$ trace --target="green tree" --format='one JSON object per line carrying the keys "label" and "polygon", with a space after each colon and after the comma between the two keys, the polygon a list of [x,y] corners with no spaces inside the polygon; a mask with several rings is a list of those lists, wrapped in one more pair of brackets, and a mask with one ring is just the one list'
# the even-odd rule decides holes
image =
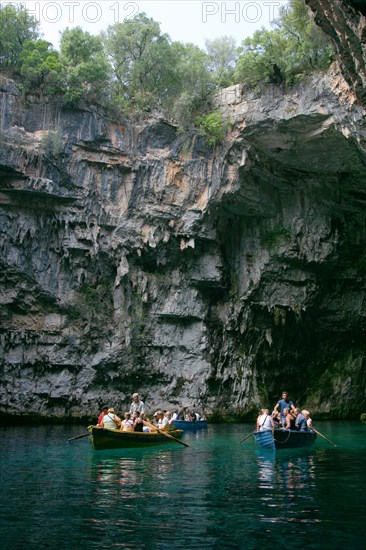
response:
{"label": "green tree", "polygon": [[204,99],[211,93],[214,87],[209,67],[209,58],[206,52],[201,49],[197,46],[191,43],[173,42],[173,49],[176,67],[177,81],[179,82],[181,91],[188,91],[199,98]]}
{"label": "green tree", "polygon": [[207,54],[196,45],[189,43],[173,42],[172,49],[175,61],[175,86],[169,91],[171,92],[169,105],[174,118],[182,127],[187,128],[193,125],[195,117],[204,109],[214,88],[214,85],[211,73],[209,69],[209,59]]}
{"label": "green tree", "polygon": [[255,86],[260,83],[273,82],[278,83],[282,81],[292,83],[314,70],[326,68],[332,60],[333,52],[329,39],[315,24],[309,15],[304,0],[290,0],[287,6],[280,8],[280,17],[274,24],[274,30],[262,29],[254,33],[253,37],[244,40],[240,49],[235,74],[235,80],[249,86]]}
{"label": "green tree", "polygon": [[156,105],[162,105],[170,92],[170,88],[174,85],[175,71],[170,39],[167,34],[161,34],[159,24],[142,12],[132,19],[109,27],[104,37],[106,48],[112,64],[114,80],[114,92],[120,99],[128,104],[133,104],[141,109],[148,109]]}
{"label": "green tree", "polygon": [[290,0],[289,4],[280,9],[280,18],[275,24],[279,30],[287,40],[288,50],[292,55],[288,62],[287,71],[308,73],[315,69],[328,67],[333,58],[333,51],[329,37],[315,24],[309,12],[304,0]]}
{"label": "green tree", "polygon": [[284,48],[288,51],[285,37],[279,31],[269,31],[263,28],[254,33],[253,37],[245,39],[239,51],[240,55],[237,62],[234,79],[248,87],[255,86],[260,83],[279,83],[285,79],[286,65],[288,61],[283,55]]}
{"label": "green tree", "polygon": [[235,67],[235,63],[237,55],[236,48],[236,41],[231,36],[224,36],[211,40],[206,40],[205,45],[208,56],[209,64],[213,74],[214,81],[218,87],[225,87],[230,86],[233,82],[233,76]]}
{"label": "green tree", "polygon": [[74,103],[82,99],[89,101],[100,102],[107,102],[109,98],[109,94],[110,74],[111,70],[102,43],[101,37],[94,36],[78,27],[71,29],[67,28],[63,33],[61,37],[60,48],[60,58],[63,68],[65,83],[65,92],[66,98],[69,102]]}
{"label": "green tree", "polygon": [[7,68],[17,66],[25,43],[30,40],[35,40],[38,36],[38,23],[34,17],[30,16],[24,8],[9,4],[4,6],[0,5],[0,26],[1,30],[0,37],[0,67]]}
{"label": "green tree", "polygon": [[41,89],[42,92],[50,94],[62,91],[62,67],[58,53],[48,41],[41,40],[35,41],[27,41],[24,46],[20,56],[21,70],[21,74],[24,79],[24,84],[27,90],[33,89],[35,87]]}

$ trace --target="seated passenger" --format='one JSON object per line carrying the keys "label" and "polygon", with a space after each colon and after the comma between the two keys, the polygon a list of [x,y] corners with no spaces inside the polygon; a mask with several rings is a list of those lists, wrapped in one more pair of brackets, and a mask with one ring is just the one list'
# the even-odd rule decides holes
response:
{"label": "seated passenger", "polygon": [[169,427],[169,419],[165,416],[161,410],[159,410],[156,412],[158,423],[158,427],[159,429],[164,431],[168,431]]}
{"label": "seated passenger", "polygon": [[287,429],[292,430],[296,429],[295,425],[295,421],[296,419],[291,410],[289,409],[284,409],[285,418],[285,422],[284,429]]}
{"label": "seated passenger", "polygon": [[126,420],[123,426],[122,431],[134,431],[134,419],[131,417],[131,413],[127,412],[129,413],[126,413]]}
{"label": "seated passenger", "polygon": [[125,425],[128,419],[129,420],[131,416],[132,415],[128,412],[125,412],[124,415],[124,419],[122,420],[120,429],[123,430],[123,428]]}
{"label": "seated passenger", "polygon": [[256,422],[256,430],[259,431],[259,419],[262,415],[263,413],[263,409],[260,409],[258,412]]}
{"label": "seated passenger", "polygon": [[280,426],[280,415],[279,411],[273,411],[272,414],[272,418],[273,424],[275,428],[279,428]]}
{"label": "seated passenger", "polygon": [[103,418],[108,412],[109,408],[109,406],[104,405],[102,408],[102,412],[100,413],[98,417],[97,426],[100,426]]}
{"label": "seated passenger", "polygon": [[121,425],[121,420],[115,413],[114,408],[110,407],[108,410],[107,414],[103,417],[101,423],[100,421],[100,426],[107,429],[116,429],[120,427]]}
{"label": "seated passenger", "polygon": [[134,422],[133,427],[134,431],[137,432],[142,432],[143,430],[143,421],[141,417],[140,418],[140,413],[137,411],[135,411],[132,416],[133,422]]}
{"label": "seated passenger", "polygon": [[191,415],[192,414],[190,410],[189,412],[188,408],[185,413],[184,420],[186,421],[190,421],[192,420]]}
{"label": "seated passenger", "polygon": [[303,415],[303,411],[297,415],[295,423],[295,427],[301,432],[309,431],[309,430],[305,416]]}
{"label": "seated passenger", "polygon": [[156,411],[153,416],[153,419],[149,420],[148,420],[150,424],[151,424],[156,427],[158,426],[158,420],[157,415],[158,411]]}
{"label": "seated passenger", "polygon": [[271,414],[268,408],[263,408],[265,409],[261,409],[261,414],[257,419],[257,431],[261,431],[272,430],[274,426]]}
{"label": "seated passenger", "polygon": [[306,420],[309,430],[312,430],[312,418],[311,420],[310,415],[309,411],[308,411],[304,409],[303,411],[302,409],[302,413]]}
{"label": "seated passenger", "polygon": [[146,416],[146,414],[142,413],[140,413],[140,418],[142,419],[143,423],[143,432],[148,432],[152,431],[152,428],[145,423],[148,422],[149,422]]}
{"label": "seated passenger", "polygon": [[185,419],[185,415],[186,407],[180,402],[178,407],[174,412],[172,416],[173,418],[173,420],[183,420]]}
{"label": "seated passenger", "polygon": [[164,417],[166,417],[169,423],[169,429],[174,429],[174,423],[171,412],[168,410],[164,412]]}

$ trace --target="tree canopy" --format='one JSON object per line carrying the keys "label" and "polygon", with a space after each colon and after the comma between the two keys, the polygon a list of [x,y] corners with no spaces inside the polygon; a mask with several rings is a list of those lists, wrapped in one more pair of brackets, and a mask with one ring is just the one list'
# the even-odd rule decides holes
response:
{"label": "tree canopy", "polygon": [[145,107],[151,107],[151,102],[157,104],[163,102],[174,79],[174,65],[169,36],[161,33],[159,24],[142,12],[131,20],[109,27],[104,37],[105,47],[113,68],[114,86],[114,92],[122,98]]}
{"label": "tree canopy", "polygon": [[236,66],[234,80],[242,83],[246,86],[254,86],[258,84],[271,82],[276,83],[284,82],[292,84],[305,75],[315,70],[327,68],[332,60],[333,52],[329,38],[315,24],[310,16],[303,0],[290,0],[287,6],[280,8],[280,17],[275,21],[273,30],[262,29],[254,33],[253,37],[245,39],[239,49],[239,56]]}
{"label": "tree canopy", "polygon": [[227,36],[223,36],[212,40],[206,40],[205,44],[208,56],[209,64],[211,70],[213,74],[213,78],[217,86],[222,88],[228,86],[232,83],[237,55],[237,50],[236,43],[233,37]]}
{"label": "tree canopy", "polygon": [[62,65],[60,61],[58,52],[52,48],[52,44],[44,40],[39,39],[35,41],[29,40],[25,42],[23,49],[20,55],[21,74],[24,78],[24,84],[27,89],[31,90],[34,86],[42,89],[44,93],[52,94],[56,92],[63,92],[62,69]]}
{"label": "tree canopy", "polygon": [[38,23],[33,16],[29,15],[27,11],[22,6],[18,7],[10,4],[3,6],[0,3],[0,26],[1,30],[0,37],[0,67],[5,68],[14,67],[19,65],[20,59],[24,46],[28,41],[37,39],[38,35]]}
{"label": "tree canopy", "polygon": [[67,28],[62,34],[60,46],[60,59],[62,64],[65,83],[65,94],[68,101],[73,102],[83,99],[97,102],[102,101],[107,102],[108,98],[108,92],[111,70],[103,48],[101,37],[92,35],[78,27],[71,29]]}
{"label": "tree canopy", "polygon": [[206,41],[206,51],[193,44],[172,41],[168,35],[161,32],[159,23],[141,12],[132,19],[111,26],[97,37],[77,27],[62,32],[59,52],[49,43],[40,38],[37,21],[23,9],[12,5],[0,6],[0,20],[2,27],[0,38],[0,67],[6,71],[18,72],[23,78],[24,91],[63,94],[67,102],[76,103],[80,101],[95,102],[128,114],[140,114],[158,107],[168,113],[185,129],[198,124],[204,134],[217,143],[225,125],[216,117],[210,117],[210,98],[217,89],[239,83],[250,88],[262,83],[281,83],[292,84],[313,70],[326,68],[331,61],[333,52],[328,39],[309,16],[304,0],[289,0],[270,30],[263,28],[256,31],[252,37],[244,39],[238,49],[233,37],[225,36]]}

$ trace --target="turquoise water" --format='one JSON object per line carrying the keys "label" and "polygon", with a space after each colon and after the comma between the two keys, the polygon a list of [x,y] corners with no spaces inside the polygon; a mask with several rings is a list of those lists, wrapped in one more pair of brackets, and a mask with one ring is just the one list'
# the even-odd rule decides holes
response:
{"label": "turquoise water", "polygon": [[148,450],[93,451],[87,437],[67,444],[67,439],[84,432],[84,427],[59,426],[0,428],[2,443],[0,453],[1,474],[0,545],[2,550],[118,548],[127,549],[278,549],[285,546],[290,549],[333,549],[366,550],[365,512],[366,508],[366,426],[356,422],[323,423],[317,425],[318,430],[336,443],[337,448],[320,438],[311,450],[278,451],[276,456],[259,454],[252,438],[239,445],[241,439],[254,428],[250,425],[211,425],[207,431],[184,435],[189,448],[176,444]]}

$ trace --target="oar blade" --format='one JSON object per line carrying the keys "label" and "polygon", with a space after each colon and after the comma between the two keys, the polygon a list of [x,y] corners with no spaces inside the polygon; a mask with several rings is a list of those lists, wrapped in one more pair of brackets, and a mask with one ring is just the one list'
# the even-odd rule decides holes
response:
{"label": "oar blade", "polygon": [[70,438],[67,440],[68,442],[80,439],[88,436],[89,434],[90,433],[86,433],[75,437]]}
{"label": "oar blade", "polygon": [[240,445],[242,443],[251,437],[256,431],[256,430],[254,431],[249,434],[244,438],[240,441],[239,442]]}
{"label": "oar blade", "polygon": [[321,437],[330,443],[334,446],[336,447],[337,445],[332,441],[326,437],[317,430],[314,428],[313,427],[313,431]]}
{"label": "oar blade", "polygon": [[177,438],[158,428],[150,423],[146,421],[144,421],[144,424],[151,428],[156,429],[157,432],[179,443],[184,446],[188,447],[190,446],[186,443]]}

